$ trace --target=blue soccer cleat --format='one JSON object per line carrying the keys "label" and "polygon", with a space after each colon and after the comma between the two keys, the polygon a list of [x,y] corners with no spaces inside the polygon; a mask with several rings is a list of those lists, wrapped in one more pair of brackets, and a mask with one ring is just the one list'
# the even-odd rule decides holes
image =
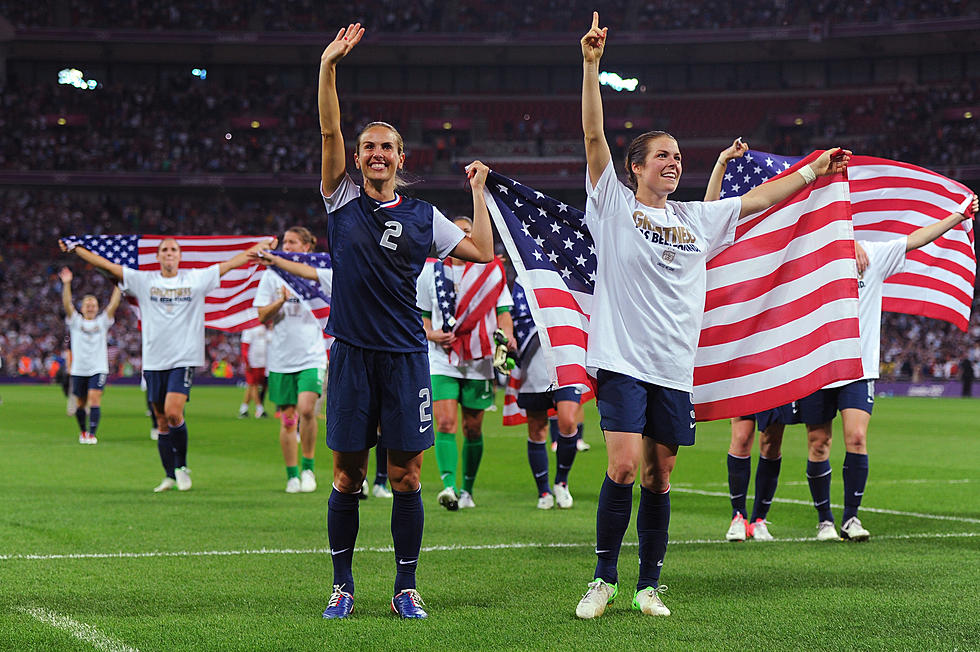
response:
{"label": "blue soccer cleat", "polygon": [[427,618],[428,614],[422,609],[423,602],[416,589],[405,589],[393,597],[391,603],[391,610],[402,618],[411,619],[422,619]]}
{"label": "blue soccer cleat", "polygon": [[324,619],[338,619],[348,617],[353,611],[354,603],[352,594],[342,591],[343,586],[334,585],[332,593],[327,607],[324,611],[322,615]]}

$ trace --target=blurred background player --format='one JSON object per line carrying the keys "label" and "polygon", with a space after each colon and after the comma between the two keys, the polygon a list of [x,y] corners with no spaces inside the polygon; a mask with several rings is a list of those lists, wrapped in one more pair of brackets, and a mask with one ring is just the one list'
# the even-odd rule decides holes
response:
{"label": "blurred background player", "polygon": [[[510,313],[513,301],[506,285],[506,275],[501,264],[496,260],[488,264],[468,263],[450,258],[444,263],[438,261],[425,266],[418,280],[418,305],[421,310],[428,346],[428,355],[432,386],[433,414],[436,422],[435,453],[443,488],[437,502],[450,511],[474,507],[473,490],[484,447],[482,429],[484,413],[494,402],[493,334],[499,327],[512,344],[513,340],[513,325]],[[462,492],[457,489],[457,466],[460,453],[457,449],[456,435],[461,407],[464,439],[461,453],[463,461]],[[453,223],[467,234],[472,233],[472,219],[458,216]]]}
{"label": "blurred background player", "polygon": [[[521,377],[517,404],[527,415],[528,438],[527,451],[528,459],[537,490],[537,508],[547,510],[557,506],[562,509],[572,508],[574,502],[568,488],[568,476],[578,450],[577,444],[579,440],[580,390],[576,387],[563,387],[552,390],[552,375],[541,348],[538,333],[526,301],[525,291],[519,283],[515,283],[513,292],[514,302],[513,320]],[[547,448],[550,421],[556,422],[560,434],[556,442],[556,471],[553,485],[549,487],[549,464]],[[557,413],[554,419],[549,419],[548,413],[553,407]]]}
{"label": "blurred background player", "polygon": [[353,555],[358,531],[358,498],[366,472],[370,448],[380,440],[388,449],[388,470],[393,492],[391,524],[396,571],[391,610],[403,618],[427,618],[416,585],[416,570],[421,549],[424,518],[420,479],[423,452],[433,444],[430,379],[425,332],[417,302],[417,282],[430,250],[440,259],[449,256],[486,264],[493,259],[493,240],[488,209],[482,195],[489,169],[477,160],[466,167],[476,221],[470,238],[431,204],[399,195],[399,172],[405,162],[404,141],[393,125],[373,121],[362,129],[355,142],[354,162],[363,178],[363,186],[356,185],[346,171],[346,155],[336,83],[336,65],[359,42],[365,30],[357,23],[339,31],[321,55],[318,88],[318,107],[322,141],[321,190],[327,214],[327,231],[334,272],[331,307],[326,332],[336,338],[331,347],[331,369],[327,402],[327,442],[334,453],[334,483],[328,504],[327,527],[334,573],[332,592],[323,618],[346,618],[354,607]]}
{"label": "blurred background player", "polygon": [[[860,348],[864,378],[857,380],[834,383],[798,401],[800,419],[806,424],[808,439],[807,478],[814,506],[818,514],[817,539],[824,541],[844,540],[865,541],[871,536],[857,515],[866,487],[869,470],[867,444],[867,433],[874,402],[874,380],[879,377],[880,331],[884,280],[904,270],[907,253],[932,242],[960,223],[976,215],[978,204],[975,194],[969,205],[928,226],[917,229],[907,236],[881,242],[857,241]],[[831,465],[829,459],[832,435],[832,420],[840,411],[846,450],[842,470],[844,493],[844,506],[841,528],[838,535],[830,505]]]}
{"label": "blurred background player", "polygon": [[158,451],[166,476],[153,492],[165,492],[175,487],[182,492],[192,488],[190,470],[186,467],[188,434],[183,408],[189,398],[195,368],[204,365],[205,298],[207,293],[217,288],[224,273],[248,263],[248,253],[270,245],[264,241],[224,262],[203,268],[180,269],[181,249],[175,238],[166,238],[159,243],[156,257],[160,265],[159,271],[137,270],[114,263],[68,240],[58,241],[63,251],[72,251],[87,263],[104,270],[121,282],[120,289],[136,298],[141,312],[143,373],[158,426]]}
{"label": "blurred background player", "polygon": [[254,415],[257,418],[265,417],[264,401],[267,385],[266,369],[268,338],[268,327],[265,323],[242,331],[241,340],[241,353],[245,368],[246,389],[238,414],[239,418],[247,418],[250,405],[255,404]]}
{"label": "blurred background player", "polygon": [[[308,302],[294,293],[283,278],[274,272],[262,275],[253,304],[258,310],[260,321],[271,324],[267,355],[270,398],[277,407],[281,422],[279,437],[287,475],[286,493],[312,492],[317,488],[314,460],[318,426],[315,409],[326,371],[327,358],[321,325]],[[281,245],[282,251],[309,253],[315,249],[316,240],[312,233],[303,226],[295,226],[285,231]],[[329,291],[331,271],[285,260],[263,251],[262,260],[287,271],[297,269],[291,265],[303,265],[299,270],[309,274]],[[302,450],[302,470],[298,458],[297,429]]]}
{"label": "blurred background player", "polygon": [[70,360],[71,394],[76,403],[75,415],[79,426],[79,444],[97,444],[96,435],[101,415],[101,400],[109,370],[108,366],[107,339],[109,328],[113,325],[115,313],[120,303],[121,295],[119,288],[114,286],[110,300],[104,312],[99,313],[98,299],[93,295],[84,295],[79,312],[73,306],[71,286],[73,275],[69,268],[63,267],[59,274],[62,285],[62,301],[66,316],[66,322],[70,330],[71,352]]}

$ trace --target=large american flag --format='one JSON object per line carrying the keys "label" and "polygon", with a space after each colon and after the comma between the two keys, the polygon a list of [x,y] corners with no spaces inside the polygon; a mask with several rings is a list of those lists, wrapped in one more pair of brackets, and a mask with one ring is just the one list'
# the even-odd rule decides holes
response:
{"label": "large american flag", "polygon": [[452,281],[446,274],[453,265],[449,262],[443,263],[437,260],[432,262],[438,303],[445,323],[449,323],[456,338],[449,353],[450,364],[459,365],[462,361],[485,358],[493,354],[494,348],[493,334],[496,328],[496,304],[506,284],[506,277],[500,260],[495,258],[492,262],[485,264],[465,262],[457,290]]}
{"label": "large american flag", "polygon": [[[861,377],[857,310],[857,287],[846,178],[839,175],[818,180],[781,204],[739,222],[735,243],[709,262],[704,320],[694,373],[694,403],[699,421],[755,413],[807,395],[833,381]],[[596,271],[595,245],[584,223],[583,212],[491,171],[486,192],[488,206],[527,293],[545,355],[549,355],[558,385],[591,384],[585,366],[588,323]]]}
{"label": "large american flag", "polygon": [[[272,267],[275,273],[280,276],[283,280],[296,295],[306,301],[321,326],[321,330],[325,328],[330,312],[330,301],[331,291],[325,291],[319,282],[313,281],[287,272],[277,267]],[[272,251],[270,253],[284,259],[323,269],[332,269],[330,254],[325,253]]]}
{"label": "large american flag", "polygon": [[[175,238],[181,249],[180,268],[200,268],[223,262],[269,236],[174,236],[129,234],[131,235],[91,235],[73,236],[63,239],[68,243],[77,244],[113,262],[133,269],[158,271],[157,250],[163,239]],[[205,297],[205,327],[225,331],[240,331],[259,324],[257,312],[252,303],[264,266],[248,264],[223,275],[219,286]]]}
{"label": "large american flag", "polygon": [[[968,206],[974,192],[964,185],[924,168],[900,162],[865,156],[852,156],[847,172],[855,237],[859,240],[883,241],[909,234]],[[918,315],[945,320],[967,331],[974,294],[976,262],[972,221],[965,221],[932,243],[908,254],[905,271],[886,280],[883,291],[883,310]],[[721,197],[740,195],[798,162],[801,157],[786,157],[750,149],[743,158],[733,160],[728,164],[722,186]]]}

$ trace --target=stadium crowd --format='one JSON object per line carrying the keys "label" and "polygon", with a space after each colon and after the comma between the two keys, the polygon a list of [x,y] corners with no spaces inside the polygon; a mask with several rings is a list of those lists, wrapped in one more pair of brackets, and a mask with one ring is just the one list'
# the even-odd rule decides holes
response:
{"label": "stadium crowd", "polygon": [[738,3],[720,0],[691,3],[680,0],[630,0],[626,3],[555,0],[528,4],[504,3],[488,16],[484,3],[472,0],[449,4],[431,0],[387,0],[355,6],[333,0],[319,3],[312,0],[273,2],[266,0],[208,0],[204,2],[156,0],[136,4],[128,0],[110,0],[96,4],[73,0],[67,3],[48,0],[30,3],[7,0],[0,2],[0,14],[19,27],[61,27],[233,31],[332,31],[337,14],[369,26],[375,32],[426,33],[430,32],[503,33],[567,31],[577,18],[596,8],[609,18],[612,29],[675,30],[775,27],[791,25],[873,23],[968,16],[977,14],[977,3],[971,0],[863,0],[851,3],[832,0],[805,3],[780,0],[749,0]]}

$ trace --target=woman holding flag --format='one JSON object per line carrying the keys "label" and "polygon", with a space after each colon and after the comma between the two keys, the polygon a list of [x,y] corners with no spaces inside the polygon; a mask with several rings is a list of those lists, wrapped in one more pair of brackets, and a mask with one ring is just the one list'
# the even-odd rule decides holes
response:
{"label": "woman holding flag", "polygon": [[433,444],[431,393],[425,333],[417,301],[417,281],[429,252],[482,264],[493,261],[493,239],[488,210],[483,195],[488,168],[477,160],[465,167],[473,197],[474,223],[469,237],[429,203],[401,196],[399,174],[405,162],[404,143],[396,128],[384,122],[370,122],[355,139],[354,161],[364,180],[359,187],[347,173],[345,149],[336,84],[336,66],[357,44],[365,32],[359,23],[342,28],[320,56],[318,103],[322,142],[321,192],[327,213],[327,233],[334,272],[331,309],[326,332],[336,338],[331,348],[327,398],[327,442],[334,453],[333,489],[328,502],[327,528],[334,571],[333,590],[323,618],[346,618],[352,613],[354,588],[352,561],[358,528],[358,497],[365,477],[370,448],[380,440],[388,449],[388,469],[394,495],[391,524],[396,570],[391,610],[403,618],[427,618],[415,581],[424,523],[420,476],[423,452]]}
{"label": "woman holding flag", "polygon": [[[262,322],[271,322],[267,355],[268,380],[270,399],[278,408],[281,422],[279,438],[287,475],[286,493],[312,492],[317,488],[314,463],[317,428],[315,405],[322,387],[327,364],[326,349],[320,319],[310,301],[291,290],[288,281],[279,273],[267,273],[262,275],[253,303]],[[317,240],[306,227],[294,226],[284,232],[281,250],[286,253],[312,253]],[[313,281],[329,295],[332,270],[303,264],[302,268],[310,268],[306,277]],[[284,263],[300,265],[261,251],[258,260],[280,269]],[[297,429],[302,450],[302,470],[298,460]],[[325,313],[329,308],[324,304],[320,309]]]}
{"label": "woman holding flag", "polygon": [[578,618],[598,618],[618,593],[617,559],[632,510],[633,484],[639,463],[642,471],[638,523],[640,570],[632,607],[648,615],[670,615],[660,596],[666,588],[658,583],[668,541],[670,475],[680,446],[694,444],[695,418],[692,400],[694,358],[704,311],[706,263],[710,257],[733,243],[737,219],[771,207],[814,181],[818,175],[835,174],[845,168],[850,152],[829,149],[797,173],[759,186],[742,197],[712,202],[672,202],[667,197],[678,187],[683,162],[676,139],[664,132],[648,132],[636,138],[627,149],[626,170],[629,187],[618,181],[605,134],[598,72],[607,34],[595,12],[590,30],[582,37],[583,71],[582,115],[587,161],[587,196],[586,221],[594,240],[598,263],[588,339],[587,366],[596,372],[598,405],[607,446],[608,466],[599,498],[596,526],[597,565],[588,589],[575,610]]}
{"label": "woman holding flag", "polygon": [[[435,453],[443,488],[438,495],[438,503],[450,511],[475,507],[473,489],[483,452],[482,424],[484,411],[494,403],[494,334],[499,327],[507,338],[508,346],[513,347],[513,324],[510,313],[513,303],[502,264],[497,260],[487,264],[471,263],[450,258],[444,263],[438,260],[426,265],[418,279],[418,305],[421,310],[426,335],[432,388],[433,414],[436,423]],[[459,455],[456,442],[457,420],[460,406],[463,414],[463,468],[462,491],[457,490],[457,463]],[[453,222],[467,234],[472,233],[472,219],[458,216]]]}
{"label": "woman holding flag", "polygon": [[156,255],[160,271],[132,269],[111,261],[81,245],[81,239],[67,238],[58,241],[62,251],[72,251],[86,262],[107,272],[119,282],[119,288],[136,299],[141,312],[143,375],[147,384],[147,391],[158,425],[158,450],[166,476],[154,491],[160,493],[176,487],[181,492],[192,488],[190,472],[186,465],[188,435],[184,415],[184,407],[189,398],[195,367],[204,366],[205,296],[219,285],[221,276],[247,263],[250,254],[270,246],[270,242],[265,240],[221,263],[202,268],[180,269],[181,248],[176,239],[167,237],[160,241]]}

